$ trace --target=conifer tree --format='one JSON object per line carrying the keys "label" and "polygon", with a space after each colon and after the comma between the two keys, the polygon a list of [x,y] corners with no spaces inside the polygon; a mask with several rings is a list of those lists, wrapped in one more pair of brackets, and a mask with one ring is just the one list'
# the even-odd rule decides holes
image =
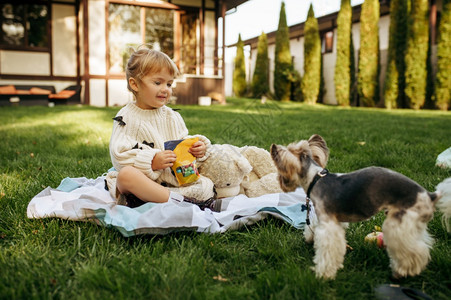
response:
{"label": "conifer tree", "polygon": [[351,31],[350,46],[350,104],[355,106],[356,102],[358,93],[357,86],[356,70],[355,55],[355,50],[353,40],[352,32]]}
{"label": "conifer tree", "polygon": [[292,66],[290,48],[289,34],[289,30],[287,25],[285,9],[285,4],[286,3],[282,2],[280,11],[278,29],[276,33],[275,55],[274,76],[274,83],[273,81],[275,95],[276,99],[281,100],[289,100],[290,96],[290,89],[291,85],[290,78],[292,71]]}
{"label": "conifer tree", "polygon": [[427,68],[429,33],[429,23],[428,12],[429,0],[411,0],[411,5],[408,26],[408,37],[406,55],[406,70],[405,74],[406,80],[406,86],[405,91],[409,108],[419,109],[425,104],[426,90]]}
{"label": "conifer tree", "polygon": [[360,43],[359,64],[358,85],[360,104],[363,106],[374,106],[378,101],[379,71],[379,34],[378,25],[380,13],[380,9],[379,0],[365,0],[362,6],[360,21]]}
{"label": "conifer tree", "polygon": [[385,77],[384,90],[384,97],[385,107],[389,108],[400,108],[405,107],[405,56],[407,40],[408,1],[404,0],[391,0],[390,5],[390,18],[389,41],[387,68],[387,72]]}
{"label": "conifer tree", "polygon": [[[433,109],[435,108],[435,104],[433,102],[434,88],[434,74],[432,62],[432,46],[430,42],[428,42],[428,48],[426,64],[426,84],[425,101],[423,107],[423,108],[428,109]],[[429,41],[431,41],[431,32],[429,32]]]}
{"label": "conifer tree", "polygon": [[267,36],[263,31],[258,40],[257,53],[256,63],[253,76],[252,83],[252,93],[254,98],[259,98],[268,93],[269,89],[269,83],[268,64],[269,66],[268,51]]}
{"label": "conifer tree", "polygon": [[435,87],[435,102],[439,109],[446,110],[451,106],[451,0],[443,0],[443,6],[441,18],[439,26],[439,36],[437,50],[437,69]]}
{"label": "conifer tree", "polygon": [[233,84],[233,91],[236,97],[241,97],[245,95],[246,89],[246,74],[245,67],[244,48],[244,44],[241,38],[241,35],[239,34],[237,45],[237,50],[236,55],[234,61]]}
{"label": "conifer tree", "polygon": [[350,93],[351,85],[351,40],[352,10],[350,0],[341,0],[341,7],[337,19],[337,44],[336,48],[337,54],[334,77],[335,93],[337,104],[344,106],[349,106],[351,97]]}
{"label": "conifer tree", "polygon": [[317,19],[315,18],[312,4],[311,3],[308,13],[304,28],[304,73],[301,85],[302,93],[304,102],[311,104],[317,103],[320,88],[321,78],[321,42],[319,32]]}
{"label": "conifer tree", "polygon": [[327,91],[325,83],[324,74],[324,60],[322,55],[321,54],[321,58],[320,75],[320,84],[318,98],[317,103],[324,103],[324,95],[325,95]]}
{"label": "conifer tree", "polygon": [[299,102],[303,102],[303,97],[301,88],[302,80],[301,74],[297,70],[293,64],[292,71],[290,76],[291,88],[291,100]]}

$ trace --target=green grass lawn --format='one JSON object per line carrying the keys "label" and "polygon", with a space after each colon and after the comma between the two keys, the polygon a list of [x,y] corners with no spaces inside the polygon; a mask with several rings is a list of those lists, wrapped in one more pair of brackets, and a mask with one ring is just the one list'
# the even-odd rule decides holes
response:
{"label": "green grass lawn", "polygon": [[[0,107],[0,299],[315,299],[373,299],[375,286],[391,282],[388,257],[385,251],[363,241],[376,225],[381,225],[384,217],[382,212],[367,222],[352,224],[347,232],[348,243],[352,248],[346,255],[344,266],[334,281],[317,280],[310,268],[313,264],[313,247],[303,241],[302,232],[277,219],[270,218],[240,230],[214,235],[186,232],[160,236],[139,236],[125,239],[118,231],[89,223],[52,219],[29,220],[26,216],[26,208],[32,197],[48,186],[56,187],[64,177],[99,177],[111,167],[108,146],[114,116],[119,108],[59,107]],[[296,103],[269,102],[263,105],[257,100],[229,99],[226,106],[177,106],[191,133],[205,134],[214,143],[227,143],[239,146],[254,145],[268,149],[271,143],[285,144],[307,138],[316,132],[324,137],[331,151],[328,167],[331,172],[345,172],[372,165],[388,167],[407,175],[432,191],[439,182],[451,175],[451,171],[435,167],[436,156],[451,145],[451,113],[435,111],[388,110],[313,106]],[[435,299],[448,299],[451,294],[451,237],[443,227],[438,212],[428,227],[436,241],[428,267],[420,276],[401,280],[399,284],[424,291]]]}

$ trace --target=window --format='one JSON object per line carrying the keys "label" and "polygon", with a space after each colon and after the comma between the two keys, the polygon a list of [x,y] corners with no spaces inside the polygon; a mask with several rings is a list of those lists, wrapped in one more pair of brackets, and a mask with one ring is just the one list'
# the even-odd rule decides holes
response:
{"label": "window", "polygon": [[135,47],[144,44],[148,44],[164,52],[172,58],[174,55],[174,11],[166,9],[118,4],[109,4],[109,40],[110,62],[110,73],[123,73],[125,70],[125,66],[129,56],[129,47]]}
{"label": "window", "polygon": [[1,28],[0,33],[0,44],[1,48],[16,49],[49,50],[49,26],[49,6],[40,4],[14,4],[10,3],[0,4],[0,8],[1,12],[0,17]]}
{"label": "window", "polygon": [[333,39],[334,35],[333,31],[329,31],[322,35],[321,47],[322,53],[322,54],[327,53],[332,53],[333,51]]}

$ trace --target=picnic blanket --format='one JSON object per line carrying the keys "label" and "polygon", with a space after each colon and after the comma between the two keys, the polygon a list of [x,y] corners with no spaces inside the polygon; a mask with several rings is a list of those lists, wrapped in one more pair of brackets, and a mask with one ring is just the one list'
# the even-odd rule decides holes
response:
{"label": "picnic blanket", "polygon": [[449,147],[437,156],[436,162],[436,166],[446,169],[447,168],[451,168],[451,147]]}
{"label": "picnic blanket", "polygon": [[27,217],[32,218],[45,218],[52,217],[78,221],[91,221],[103,226],[114,228],[126,237],[142,234],[166,234],[177,231],[193,231],[205,233],[222,233],[228,230],[235,230],[245,225],[250,225],[269,216],[273,216],[283,220],[301,230],[305,223],[306,216],[305,195],[304,191],[300,188],[291,193],[284,193],[270,194],[254,198],[249,198],[243,195],[223,199],[221,212],[213,212],[208,209],[200,210],[198,206],[185,202],[170,201],[166,203],[147,203],[135,208],[131,208],[116,204],[109,192],[105,190],[104,175],[95,179],[81,178],[65,178],[57,188],[48,187],[32,198],[27,207]]}

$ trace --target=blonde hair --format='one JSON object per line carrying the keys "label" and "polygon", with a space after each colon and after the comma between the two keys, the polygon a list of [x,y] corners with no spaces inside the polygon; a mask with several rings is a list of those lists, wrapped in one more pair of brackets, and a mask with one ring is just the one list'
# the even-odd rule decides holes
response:
{"label": "blonde hair", "polygon": [[160,51],[141,46],[136,49],[138,50],[133,49],[130,57],[127,64],[126,68],[126,72],[127,88],[134,94],[136,93],[131,87],[129,83],[129,79],[133,78],[139,82],[145,76],[150,73],[157,73],[163,70],[167,70],[171,76],[176,77],[180,75],[179,69],[176,65],[170,58],[168,55]]}

